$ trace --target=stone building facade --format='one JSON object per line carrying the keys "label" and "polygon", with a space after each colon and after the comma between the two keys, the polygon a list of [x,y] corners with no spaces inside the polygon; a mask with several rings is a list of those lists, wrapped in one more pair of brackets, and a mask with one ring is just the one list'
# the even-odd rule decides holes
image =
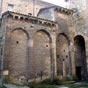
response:
{"label": "stone building facade", "polygon": [[[36,79],[34,80],[40,79],[42,80],[47,78],[51,78],[52,81],[53,79],[53,78],[57,76],[61,78],[66,77],[70,78],[72,74],[71,69],[70,59],[70,55],[69,48],[70,50],[69,43],[70,44],[67,34],[69,34],[69,30],[67,29],[67,25],[65,25],[65,29],[62,30],[61,27],[63,27],[64,23],[63,25],[58,24],[58,22],[35,17],[30,16],[16,13],[12,12],[7,12],[2,15],[1,29],[1,50],[2,62],[4,59],[3,67],[3,71],[4,75],[8,75],[9,78],[17,82],[20,81],[27,80],[32,81],[30,80]],[[66,9],[67,13],[65,12],[65,8],[64,11],[60,11],[62,12],[59,14],[66,15],[67,17],[73,13],[73,11],[69,10]],[[57,11],[59,8],[53,7],[52,10],[55,11],[53,15],[55,15]],[[57,17],[53,16],[55,20],[55,18]],[[48,13],[47,14],[48,16]],[[65,53],[62,53],[63,52]],[[64,59],[61,59],[62,58]],[[6,73],[7,71],[7,74]]]}
{"label": "stone building facade", "polygon": [[83,13],[79,13],[79,15],[77,10],[70,10],[65,8],[53,6],[41,9],[36,17],[22,14],[8,11],[9,12],[6,12],[2,15],[0,35],[0,60],[1,70],[0,77],[2,80],[2,75],[6,75],[15,82],[21,82],[25,80],[27,81],[36,80],[42,80],[47,78],[51,78],[52,81],[54,77],[59,77],[59,79],[61,79],[65,77],[70,79],[74,76],[75,76],[80,80],[88,80],[88,45],[87,47],[88,40],[87,21],[88,18],[87,13],[88,9],[83,10]]}
{"label": "stone building facade", "polygon": [[10,0],[0,0],[0,11],[1,9],[0,14],[1,16],[4,12],[9,11],[10,11],[14,12],[28,15],[28,14],[34,16],[36,16],[40,9],[43,8],[47,7],[54,6],[53,4],[39,0],[17,0],[19,1],[13,0],[14,1]]}

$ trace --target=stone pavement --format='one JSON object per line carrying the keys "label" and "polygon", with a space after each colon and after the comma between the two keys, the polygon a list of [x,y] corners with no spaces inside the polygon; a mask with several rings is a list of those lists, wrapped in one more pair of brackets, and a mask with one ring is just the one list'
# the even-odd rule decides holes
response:
{"label": "stone pavement", "polygon": [[10,84],[5,84],[3,85],[7,88],[30,88],[26,86],[18,86]]}
{"label": "stone pavement", "polygon": [[57,87],[60,88],[70,88],[68,87]]}

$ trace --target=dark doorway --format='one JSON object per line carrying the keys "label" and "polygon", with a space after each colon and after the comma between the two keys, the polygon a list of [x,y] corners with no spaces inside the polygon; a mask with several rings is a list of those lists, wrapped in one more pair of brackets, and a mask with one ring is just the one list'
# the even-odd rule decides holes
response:
{"label": "dark doorway", "polygon": [[83,37],[81,35],[77,35],[74,39],[75,53],[75,57],[74,55],[75,59],[75,65],[76,69],[75,67],[76,71],[76,75],[79,81],[80,80],[86,81],[87,79],[87,69],[86,56],[85,42],[85,41]]}
{"label": "dark doorway", "polygon": [[82,78],[81,73],[81,66],[77,66],[79,67],[76,67],[76,75],[78,80],[81,80],[82,79],[81,76]]}

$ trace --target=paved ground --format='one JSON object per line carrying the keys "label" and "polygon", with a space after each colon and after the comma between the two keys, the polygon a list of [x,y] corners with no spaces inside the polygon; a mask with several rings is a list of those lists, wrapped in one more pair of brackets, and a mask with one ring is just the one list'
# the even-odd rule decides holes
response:
{"label": "paved ground", "polygon": [[5,87],[10,88],[30,88],[25,86],[24,87],[22,86],[18,86],[10,84],[4,84]]}
{"label": "paved ground", "polygon": [[57,87],[60,88],[70,88],[68,87]]}
{"label": "paved ground", "polygon": [[[78,82],[76,83],[64,85],[58,86],[60,85],[50,87],[50,86],[45,85],[45,88],[88,88],[88,83]],[[3,85],[7,88],[30,88],[26,86],[22,87],[24,86],[18,86],[10,84],[5,84]],[[36,87],[35,85],[35,88],[44,88],[44,85],[39,86],[41,87]]]}

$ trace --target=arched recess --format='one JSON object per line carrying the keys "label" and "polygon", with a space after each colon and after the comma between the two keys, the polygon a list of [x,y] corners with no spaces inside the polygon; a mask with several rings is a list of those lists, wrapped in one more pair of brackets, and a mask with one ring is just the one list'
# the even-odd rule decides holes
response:
{"label": "arched recess", "polygon": [[25,30],[18,28],[20,29],[16,29],[11,32],[10,39],[10,48],[8,49],[10,49],[9,64],[9,74],[11,75],[8,75],[12,78],[14,78],[14,80],[17,79],[19,80],[27,78],[26,77],[26,67],[27,53],[27,46],[29,45],[27,45],[29,37],[28,36],[27,32]]}
{"label": "arched recess", "polygon": [[86,57],[86,52],[85,45],[85,41],[83,37],[84,36],[78,35],[74,38],[74,44],[75,52],[74,56],[75,54],[74,58],[75,56],[75,66],[76,72],[76,76],[78,79],[79,80],[87,80],[87,70]]}
{"label": "arched recess", "polygon": [[43,76],[44,78],[49,77],[50,77],[50,42],[51,40],[49,35],[46,31],[42,30],[38,31],[37,31],[34,37],[33,42],[34,40],[34,46],[33,44],[34,48],[33,46],[34,52],[33,51],[34,55],[34,58],[32,59],[32,63],[36,63],[34,64],[32,64],[32,70],[33,70],[31,74],[31,77],[34,77],[32,78],[36,77],[40,77],[42,80]]}
{"label": "arched recess", "polygon": [[68,77],[69,75],[69,57],[70,59],[69,54],[69,41],[66,35],[64,34],[59,34],[56,39],[56,55],[57,69],[57,76],[63,78],[64,77]]}

